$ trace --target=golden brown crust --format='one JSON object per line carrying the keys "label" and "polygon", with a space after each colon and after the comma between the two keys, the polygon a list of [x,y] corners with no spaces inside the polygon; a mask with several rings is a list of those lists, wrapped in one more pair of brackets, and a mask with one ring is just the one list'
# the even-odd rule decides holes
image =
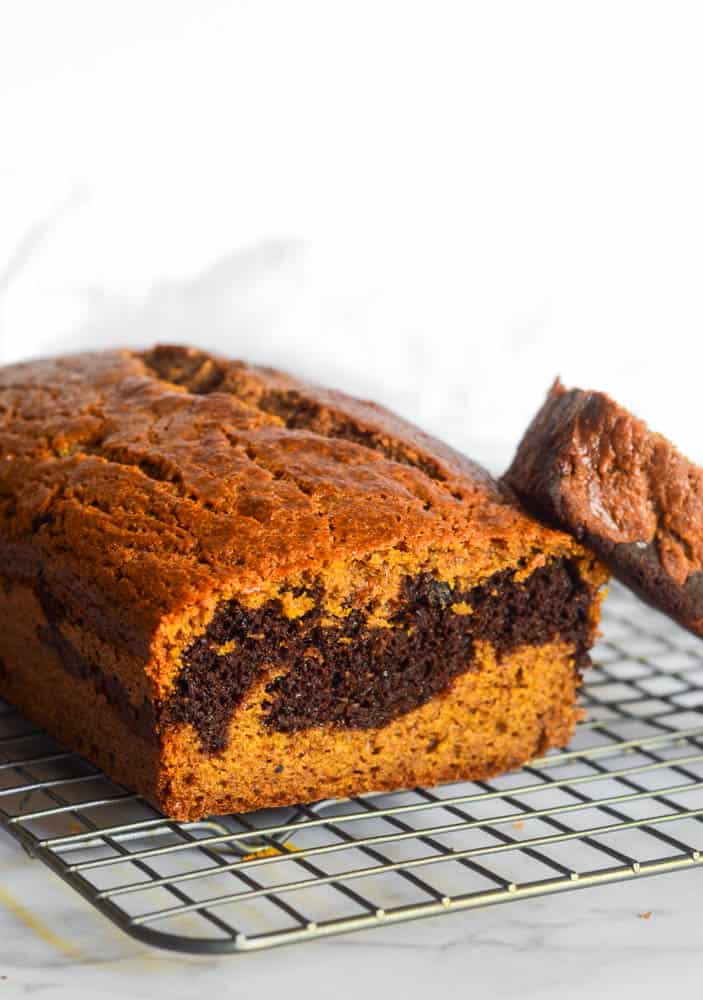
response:
{"label": "golden brown crust", "polygon": [[183,625],[178,616],[187,608],[206,604],[224,593],[255,593],[263,587],[384,552],[384,563],[418,553],[459,552],[485,567],[485,576],[529,553],[571,547],[571,540],[530,520],[484,470],[380,407],[308,385],[275,371],[222,360],[187,348],[158,348],[145,354],[117,351],[18,364],[0,370],[0,541],[7,573],[34,577],[42,569],[73,618],[90,621],[104,636],[147,660],[151,638],[160,625],[167,645]]}
{"label": "golden brown crust", "polygon": [[90,681],[67,674],[59,660],[38,638],[38,628],[46,620],[32,590],[22,584],[4,588],[0,612],[0,696],[8,700],[51,735],[101,768],[115,781],[141,793],[154,803],[158,802],[161,766],[160,749],[157,743],[139,738],[114,710],[103,693],[98,692]]}

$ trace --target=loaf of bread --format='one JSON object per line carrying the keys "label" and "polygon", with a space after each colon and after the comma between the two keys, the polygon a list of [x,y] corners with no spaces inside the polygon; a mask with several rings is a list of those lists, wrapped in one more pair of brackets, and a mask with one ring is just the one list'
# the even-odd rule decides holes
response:
{"label": "loaf of bread", "polygon": [[377,406],[302,383],[278,372],[173,346],[145,352],[113,351],[20,364],[0,369],[0,693],[48,731],[177,819],[495,775],[569,740],[579,713],[575,695],[595,632],[605,570],[576,540],[533,519],[478,466]]}

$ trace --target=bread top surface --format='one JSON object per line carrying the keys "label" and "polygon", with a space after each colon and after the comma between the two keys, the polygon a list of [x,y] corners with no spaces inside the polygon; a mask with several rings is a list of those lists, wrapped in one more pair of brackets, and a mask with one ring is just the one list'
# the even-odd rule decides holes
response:
{"label": "bread top surface", "polygon": [[221,359],[198,350],[165,346],[142,352],[119,350],[23,363],[0,369],[0,533],[6,574],[43,574],[83,614],[118,622],[123,633],[150,634],[161,620],[214,593],[254,594],[281,580],[313,581],[319,570],[382,552],[411,567],[413,553],[454,552],[460,560],[474,559],[488,574],[532,551],[563,554],[573,548],[572,540],[525,515],[512,496],[477,465],[377,405],[307,384],[274,370]]}
{"label": "bread top surface", "polygon": [[[538,513],[590,543],[598,539],[617,557],[625,555],[631,563],[639,549],[651,563],[655,558],[666,576],[679,587],[695,581],[696,591],[700,590],[698,576],[703,568],[703,469],[693,464],[666,438],[650,430],[647,425],[604,393],[566,388],[557,380],[524,436],[505,479]],[[696,601],[703,614],[703,591]]]}

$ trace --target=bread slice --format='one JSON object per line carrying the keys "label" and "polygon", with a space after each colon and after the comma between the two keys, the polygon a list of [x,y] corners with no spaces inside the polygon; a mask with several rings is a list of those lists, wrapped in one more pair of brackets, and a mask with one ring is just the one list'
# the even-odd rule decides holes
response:
{"label": "bread slice", "polygon": [[684,457],[666,438],[649,430],[647,425],[603,393],[564,388],[557,380],[524,436],[505,479],[532,512],[553,525],[567,531],[601,557],[616,576],[648,601],[696,634],[703,636],[703,470]]}

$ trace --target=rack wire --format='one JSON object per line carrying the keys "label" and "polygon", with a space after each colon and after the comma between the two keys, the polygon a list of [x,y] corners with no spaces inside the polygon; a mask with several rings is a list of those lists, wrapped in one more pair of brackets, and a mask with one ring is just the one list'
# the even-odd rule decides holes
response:
{"label": "rack wire", "polygon": [[197,823],[173,822],[76,755],[60,747],[8,705],[0,703],[0,823],[34,856],[128,934],[152,945],[192,953],[247,952],[392,923],[697,866],[703,862],[703,644],[616,586],[606,602],[603,631],[582,699],[589,714],[568,750],[551,753],[517,772],[488,781],[460,783],[393,794],[371,794],[290,809],[220,817]]}

